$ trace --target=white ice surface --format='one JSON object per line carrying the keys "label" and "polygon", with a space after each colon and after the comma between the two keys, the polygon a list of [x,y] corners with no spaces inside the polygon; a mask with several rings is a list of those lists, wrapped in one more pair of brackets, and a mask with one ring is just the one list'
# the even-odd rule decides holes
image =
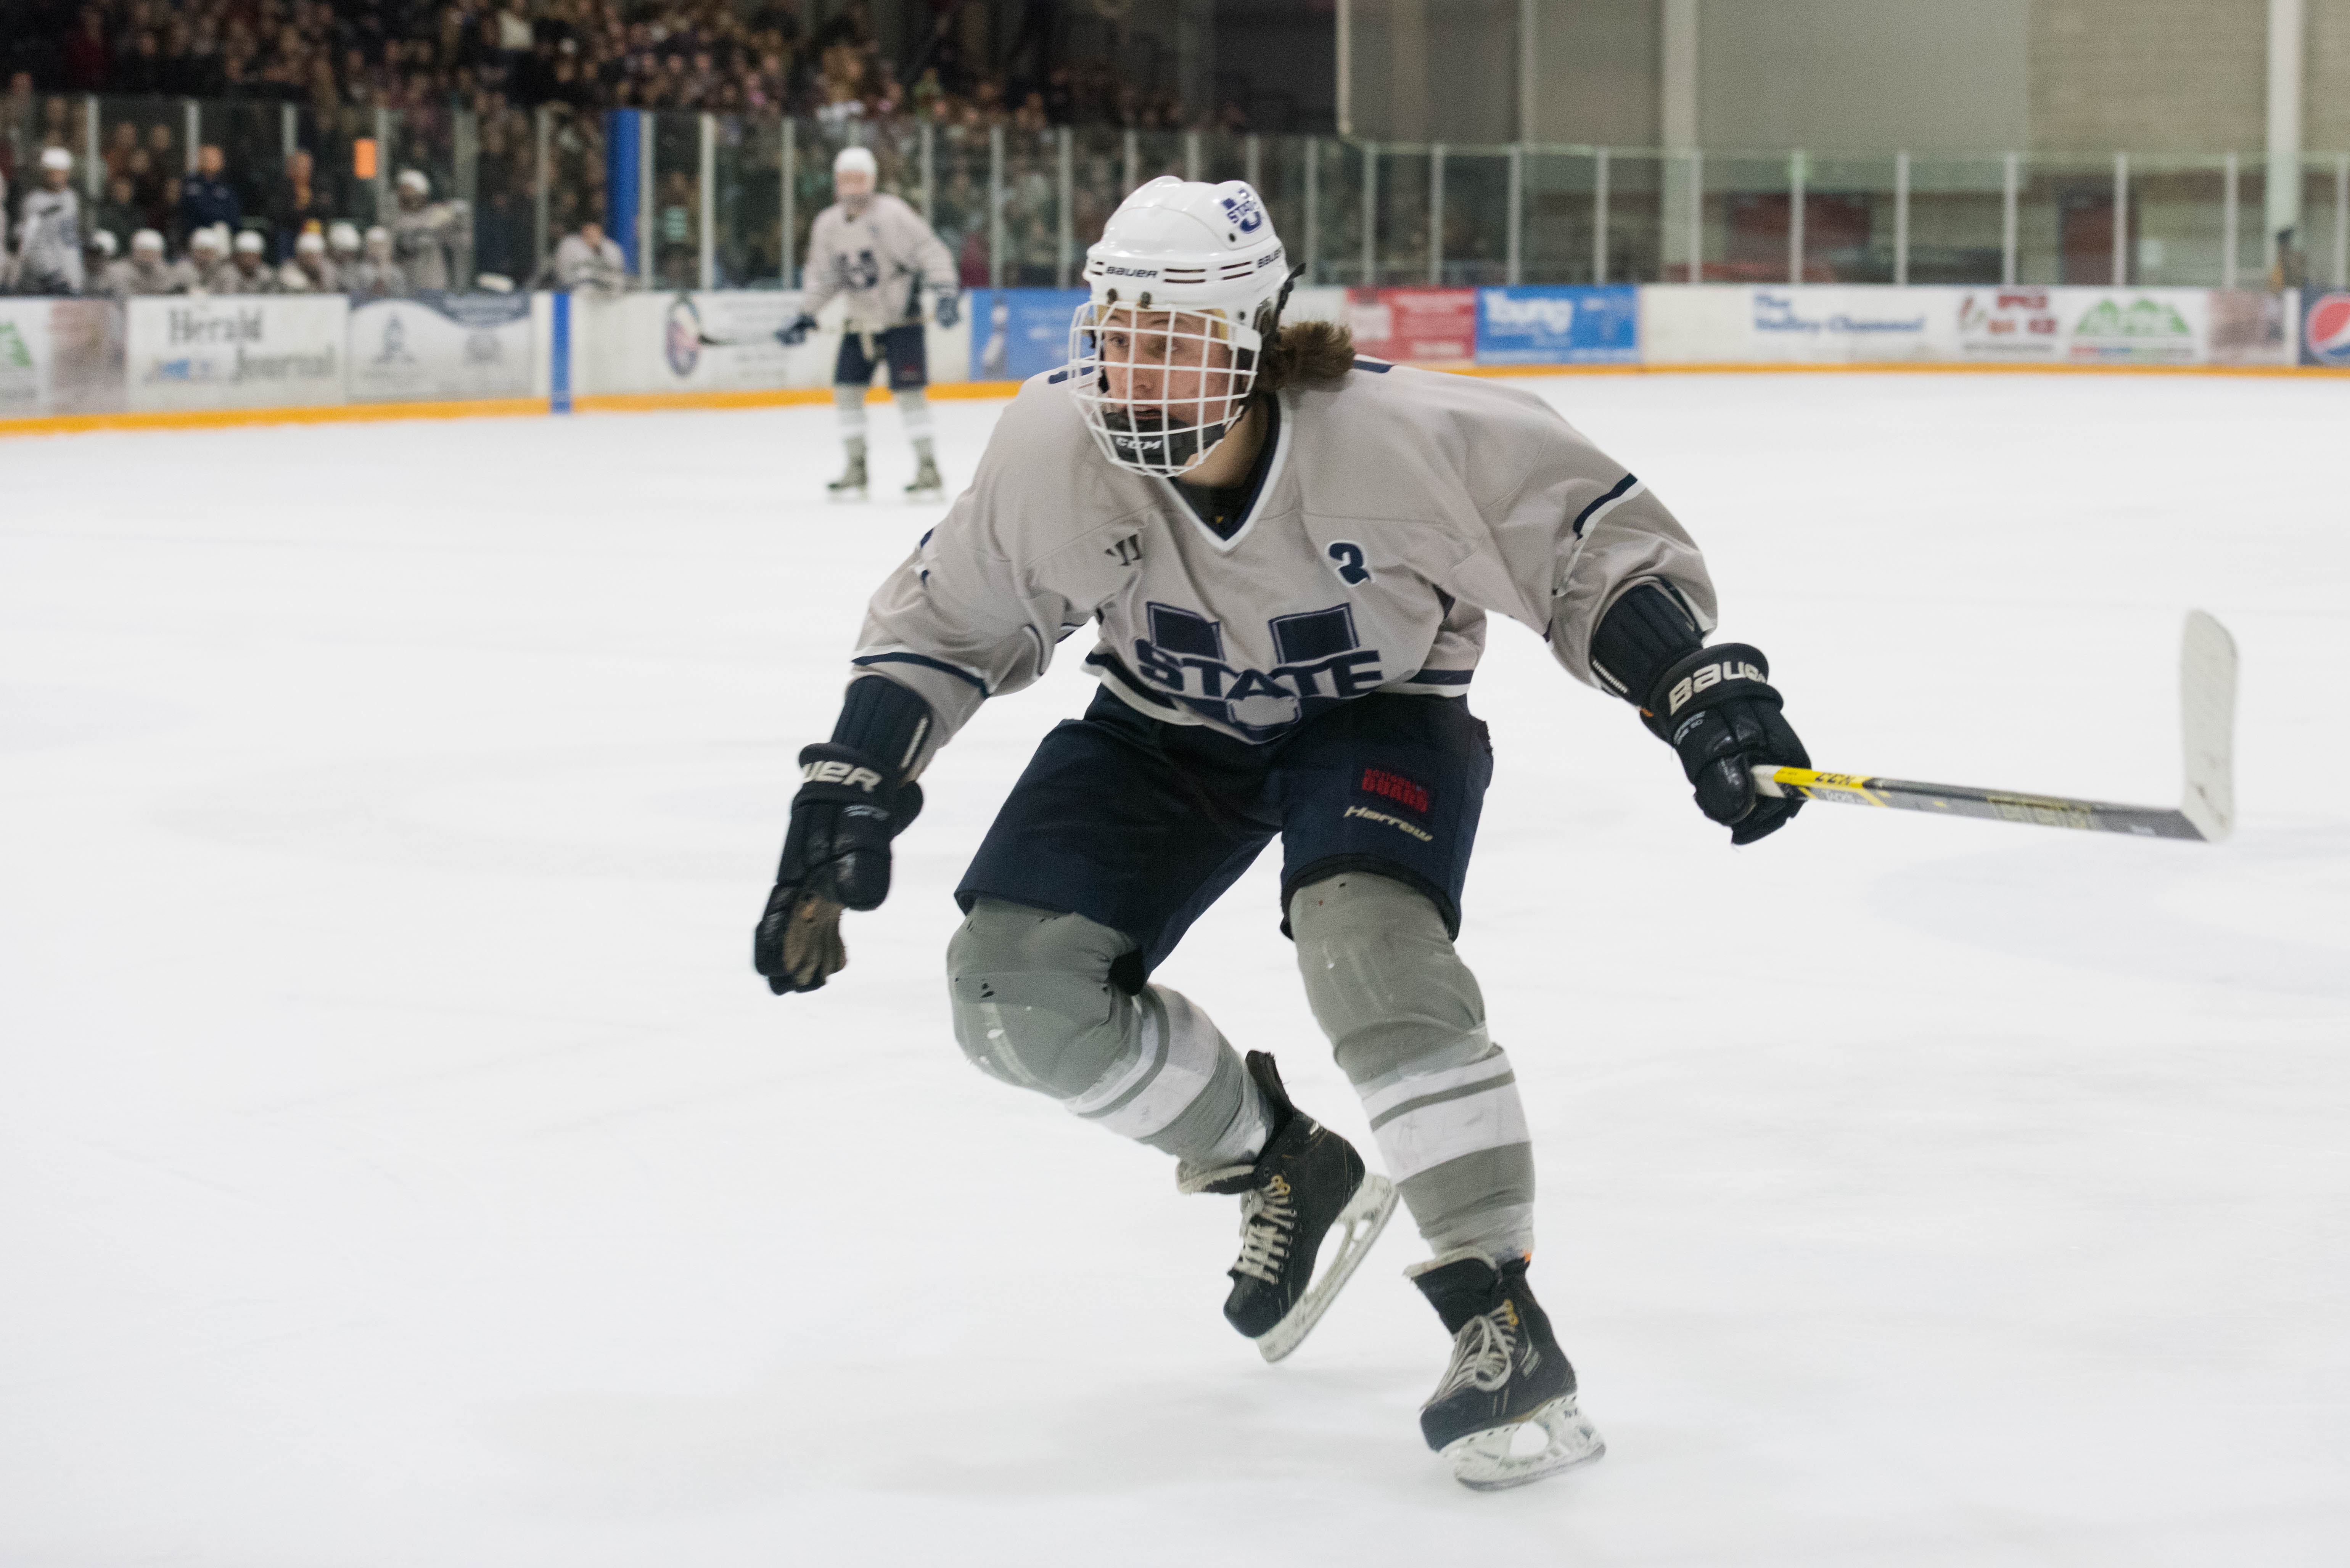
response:
{"label": "white ice surface", "polygon": [[[1041,687],[991,705],[935,766],[888,907],[851,926],[852,967],[819,995],[772,999],[747,964],[802,742],[827,732],[863,597],[937,511],[814,501],[836,460],[827,409],[11,440],[0,459],[0,1564],[324,1568],[881,1563],[1549,1563],[1659,1565],[2341,1564],[2350,1534],[2350,744],[2341,715],[2350,523],[2339,476],[2350,384],[2305,380],[1732,376],[1531,381],[1646,478],[1709,546],[1732,636],[1763,646],[1821,766],[2159,803],[2178,791],[2175,653],[2182,611],[2211,608],[2242,648],[2238,839],[2217,848],[1814,806],[1788,832],[1734,854],[1623,705],[1571,683],[1528,632],[1501,624],[1473,691],[1499,753],[1461,940],[1519,1070],[1543,1172],[1537,1274],[1611,1451],[1594,1469],[1499,1497],[1458,1490],[1414,1427],[1447,1345],[1400,1269],[1421,1253],[1402,1217],[1306,1346],[1270,1368],[1218,1316],[1236,1220],[1228,1200],[1176,1198],[1167,1163],[972,1071],[949,1036],[940,973],[954,880],[1038,735],[1087,696],[1074,639]],[[1369,1147],[1276,934],[1272,855],[1205,919],[1164,970],[1246,1046],[1274,1046],[1302,1103]],[[995,408],[940,407],[944,466],[968,477]],[[889,415],[875,424],[880,489],[907,477]]]}

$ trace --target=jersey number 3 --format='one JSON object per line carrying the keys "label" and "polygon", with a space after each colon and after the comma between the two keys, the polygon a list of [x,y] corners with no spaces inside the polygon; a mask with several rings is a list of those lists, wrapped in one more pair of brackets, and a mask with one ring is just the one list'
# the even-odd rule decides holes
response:
{"label": "jersey number 3", "polygon": [[1364,565],[1365,555],[1360,545],[1347,540],[1331,543],[1326,552],[1342,580],[1351,586],[1370,580],[1372,574]]}

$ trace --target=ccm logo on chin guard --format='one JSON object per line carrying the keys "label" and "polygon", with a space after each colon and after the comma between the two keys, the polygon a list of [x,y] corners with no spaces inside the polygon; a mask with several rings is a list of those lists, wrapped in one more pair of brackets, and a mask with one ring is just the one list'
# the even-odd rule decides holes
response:
{"label": "ccm logo on chin guard", "polygon": [[1668,716],[1678,713],[1692,697],[1719,684],[1733,680],[1762,681],[1765,678],[1762,671],[1750,661],[1726,661],[1701,666],[1674,684],[1669,695]]}
{"label": "ccm logo on chin guard", "polygon": [[837,760],[825,760],[807,763],[802,770],[803,782],[809,784],[844,784],[857,787],[869,794],[877,790],[882,780],[881,775],[870,769]]}

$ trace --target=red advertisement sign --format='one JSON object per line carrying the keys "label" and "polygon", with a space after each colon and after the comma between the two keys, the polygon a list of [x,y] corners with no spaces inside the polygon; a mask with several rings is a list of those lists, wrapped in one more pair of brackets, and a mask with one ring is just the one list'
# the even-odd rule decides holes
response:
{"label": "red advertisement sign", "polygon": [[1347,317],[1358,352],[1378,358],[1421,363],[1469,362],[1474,359],[1477,328],[1477,291],[1472,288],[1349,288]]}

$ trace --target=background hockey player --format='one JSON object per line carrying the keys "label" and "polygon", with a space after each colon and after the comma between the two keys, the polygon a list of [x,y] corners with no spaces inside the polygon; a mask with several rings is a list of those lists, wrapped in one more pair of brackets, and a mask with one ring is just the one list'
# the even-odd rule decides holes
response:
{"label": "background hockey player", "polygon": [[[1241,1195],[1243,1235],[1225,1314],[1271,1358],[1287,1353],[1362,1257],[1392,1200],[1350,1146],[1293,1106],[1266,1053],[1241,1057],[1197,1004],[1149,978],[1189,927],[1276,835],[1283,840],[1282,909],[1313,1012],[1363,1102],[1382,1156],[1433,1255],[1409,1272],[1453,1339],[1452,1358],[1420,1416],[1423,1436],[1471,1487],[1510,1486],[1597,1456],[1600,1438],[1576,1407],[1575,1376],[1529,1286],[1534,1168],[1512,1060],[1488,1034],[1481,990],[1453,945],[1492,751],[1466,701],[1492,612],[1540,632],[1570,674],[1628,701],[1677,754],[1700,808],[1743,845],[1783,826],[1797,804],[1757,795],[1754,765],[1808,763],[1753,648],[1704,645],[1715,596],[1696,545],[1645,486],[1534,397],[1492,382],[1355,359],[1342,328],[1279,323],[1288,260],[1253,190],[1164,178],[1129,195],[1090,251],[1068,366],[1029,381],[998,424],[972,487],[873,597],[832,740],[811,748],[754,959],[776,992],[816,988],[845,963],[840,911],[875,908],[888,891],[889,843],[920,808],[918,774],[986,697],[1030,685],[1066,635],[1097,619],[1093,704],[1046,735],[962,878],[947,971],[956,1038],[982,1070],[1175,1157],[1179,1189]],[[1529,1424],[1542,1444],[1513,1453]]]}
{"label": "background hockey player", "polygon": [[926,394],[927,367],[920,293],[926,285],[935,293],[935,318],[942,328],[955,325],[960,309],[956,273],[948,248],[906,202],[876,191],[877,165],[870,151],[850,146],[837,155],[834,166],[835,203],[819,213],[812,225],[802,313],[778,334],[786,346],[798,346],[816,325],[816,315],[837,296],[847,298],[844,335],[836,365],[835,399],[847,452],[846,471],[827,487],[835,499],[861,500],[868,494],[866,392],[879,366],[886,359],[895,400],[917,458],[917,474],[906,490],[909,500],[940,497],[944,488],[935,460]]}
{"label": "background hockey player", "polygon": [[164,240],[159,230],[141,228],[132,234],[129,257],[115,263],[109,272],[109,291],[117,297],[164,295],[178,291],[173,269],[166,260]]}
{"label": "background hockey player", "polygon": [[394,254],[409,289],[416,291],[447,290],[454,278],[462,281],[465,254],[471,247],[471,210],[463,201],[432,202],[429,178],[420,170],[409,169],[400,174],[397,183],[397,210],[390,225]]}
{"label": "background hockey player", "polygon": [[86,230],[83,240],[83,295],[95,297],[122,298],[124,295],[114,288],[119,244],[115,235],[105,228]]}
{"label": "background hockey player", "polygon": [[293,255],[278,269],[279,290],[288,293],[334,293],[339,288],[339,276],[332,260],[328,256],[326,237],[314,229],[303,232],[295,242]]}
{"label": "background hockey player", "polygon": [[218,292],[245,295],[265,295],[282,292],[274,267],[267,262],[265,242],[258,232],[248,230],[238,234],[233,243],[231,265],[216,276],[215,287]]}
{"label": "background hockey player", "polygon": [[228,244],[224,231],[215,226],[196,229],[188,238],[187,254],[171,268],[172,293],[201,294],[228,290],[232,284],[224,275],[234,271],[228,260]]}
{"label": "background hockey player", "polygon": [[394,257],[394,241],[390,231],[382,225],[374,225],[366,230],[361,255],[342,275],[345,291],[358,296],[374,298],[402,296],[410,291],[411,283],[400,263]]}
{"label": "background hockey player", "polygon": [[72,156],[65,148],[51,146],[40,155],[41,182],[25,195],[18,213],[13,287],[16,293],[33,295],[73,295],[81,292],[85,276],[79,194],[70,188]]}

